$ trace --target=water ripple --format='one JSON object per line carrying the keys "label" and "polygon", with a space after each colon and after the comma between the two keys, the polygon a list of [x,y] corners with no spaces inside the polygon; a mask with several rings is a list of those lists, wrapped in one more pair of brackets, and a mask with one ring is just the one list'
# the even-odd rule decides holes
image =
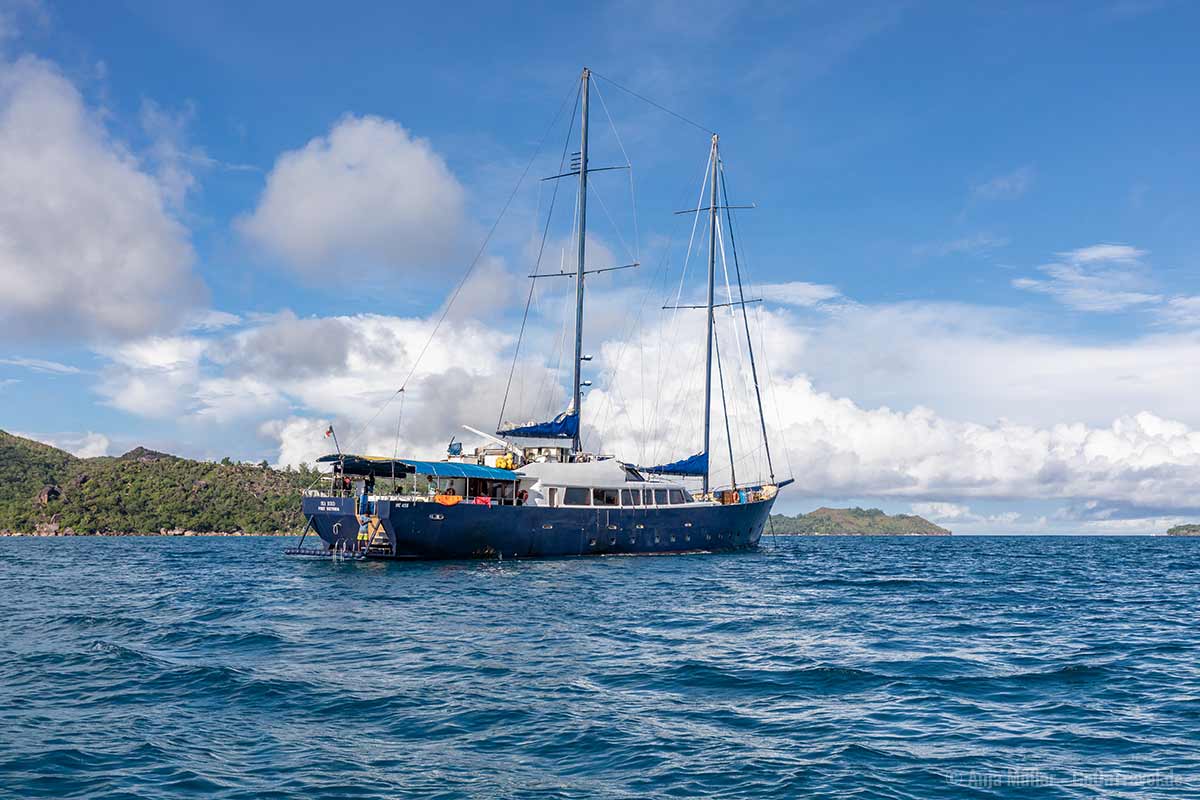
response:
{"label": "water ripple", "polygon": [[758,553],[717,556],[433,564],[341,564],[284,560],[277,539],[0,539],[0,798],[513,798],[776,797],[939,798],[1183,796],[1200,788],[1195,736],[1200,722],[1200,541],[1163,539],[781,538]]}

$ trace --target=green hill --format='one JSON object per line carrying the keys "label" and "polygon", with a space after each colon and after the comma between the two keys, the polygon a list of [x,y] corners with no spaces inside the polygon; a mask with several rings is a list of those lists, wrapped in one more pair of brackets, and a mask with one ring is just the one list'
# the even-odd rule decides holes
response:
{"label": "green hill", "polygon": [[864,509],[860,508],[836,509],[823,507],[809,513],[795,516],[772,515],[771,520],[774,532],[778,534],[805,535],[951,535],[950,531],[915,515],[888,515],[878,509]]}
{"label": "green hill", "polygon": [[1200,524],[1190,523],[1171,527],[1167,532],[1167,536],[1200,536]]}
{"label": "green hill", "polygon": [[316,476],[311,470],[281,471],[258,465],[195,461],[139,448],[122,456],[81,459],[47,445],[0,431],[0,531],[24,532],[51,531],[82,533],[156,533],[163,529],[184,529],[201,533],[238,531],[260,533],[296,531],[304,524],[299,509],[301,492]]}

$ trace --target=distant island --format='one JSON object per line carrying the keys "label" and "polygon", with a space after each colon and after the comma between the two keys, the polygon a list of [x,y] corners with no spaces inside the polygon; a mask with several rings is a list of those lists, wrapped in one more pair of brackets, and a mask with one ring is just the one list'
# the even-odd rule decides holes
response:
{"label": "distant island", "polygon": [[119,457],[78,458],[57,448],[0,431],[0,533],[45,535],[200,534],[298,534],[304,525],[299,505],[302,491],[316,479],[318,473],[305,467],[298,470],[274,470],[266,464],[241,464],[225,459],[220,462],[194,461],[139,447]]}
{"label": "distant island", "polygon": [[952,532],[919,516],[902,514],[889,515],[878,509],[847,508],[841,509],[822,507],[812,512],[795,516],[771,515],[772,532],[779,535],[893,535],[948,536]]}
{"label": "distant island", "polygon": [[[300,511],[300,494],[316,480],[319,474],[305,465],[281,470],[271,468],[266,461],[255,464],[190,460],[140,447],[117,457],[80,458],[48,445],[0,431],[0,535],[187,535],[300,534],[304,521]],[[877,509],[820,509],[799,516],[771,515],[774,532],[780,535],[947,535],[951,532],[915,515],[888,515]]]}
{"label": "distant island", "polygon": [[1166,535],[1171,536],[1200,536],[1200,524],[1194,523],[1173,526],[1168,530]]}

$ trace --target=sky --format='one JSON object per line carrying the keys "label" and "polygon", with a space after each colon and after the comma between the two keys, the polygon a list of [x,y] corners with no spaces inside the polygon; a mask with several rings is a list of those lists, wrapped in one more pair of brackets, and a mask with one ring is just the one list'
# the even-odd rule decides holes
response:
{"label": "sky", "polygon": [[[701,446],[703,315],[660,308],[702,298],[708,229],[675,212],[697,207],[714,130],[737,212],[734,233],[751,309],[775,477],[793,477],[776,506],[787,513],[847,504],[922,515],[961,533],[1153,533],[1200,517],[1200,186],[1199,7],[1169,0],[979,4],[912,2],[467,4],[448,9],[387,4],[0,1],[0,427],[88,456],[118,454],[141,445],[196,458],[307,463],[330,448],[322,433],[333,424],[345,449],[436,458],[452,436],[478,443],[464,428],[548,418],[567,406],[573,301],[570,279],[540,279],[531,298],[527,274],[571,268],[574,183],[547,181],[578,146],[575,106],[581,68],[593,69],[591,166],[625,167],[593,175],[589,201],[588,268],[641,264],[590,278],[585,323],[585,445],[638,464],[683,459]],[[716,480],[736,479],[758,481],[770,474],[754,404],[742,317],[723,312],[718,323],[730,434],[718,415],[712,450]],[[717,293],[725,295],[734,252],[725,230]]]}

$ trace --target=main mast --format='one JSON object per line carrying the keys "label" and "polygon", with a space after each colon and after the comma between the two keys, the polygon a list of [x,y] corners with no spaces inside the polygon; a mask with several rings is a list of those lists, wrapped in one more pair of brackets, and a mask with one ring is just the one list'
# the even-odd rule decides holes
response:
{"label": "main mast", "polygon": [[705,378],[704,429],[703,449],[705,468],[703,479],[702,494],[707,495],[709,490],[710,474],[709,460],[711,411],[712,365],[714,333],[714,294],[717,226],[719,222],[717,185],[718,171],[718,136],[714,133],[712,137],[711,153],[710,222],[709,252],[707,282],[706,321],[706,355]]}
{"label": "main mast", "polygon": [[[581,449],[581,405],[582,377],[581,372],[583,357],[582,348],[585,265],[586,217],[588,159],[588,133],[590,69],[583,68],[581,94],[582,100],[581,145],[579,168],[578,221],[578,255],[576,277],[576,302],[573,401],[573,409],[577,417],[577,427],[573,442],[573,452],[578,453]],[[711,276],[710,278],[710,304],[711,302]]]}

